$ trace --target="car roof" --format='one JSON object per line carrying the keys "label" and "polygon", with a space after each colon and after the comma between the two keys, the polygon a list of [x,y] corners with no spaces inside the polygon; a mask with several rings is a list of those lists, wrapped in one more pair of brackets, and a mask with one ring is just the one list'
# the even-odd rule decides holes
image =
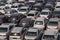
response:
{"label": "car roof", "polygon": [[44,9],[40,12],[50,12],[50,10],[48,9]]}
{"label": "car roof", "polygon": [[31,32],[37,32],[39,30],[35,28],[29,28],[28,31]]}
{"label": "car roof", "polygon": [[30,10],[28,14],[34,14],[38,11],[34,10],[31,10],[31,12]]}
{"label": "car roof", "polygon": [[60,18],[50,18],[49,22],[50,21],[57,21],[58,23],[59,19]]}
{"label": "car roof", "polygon": [[31,18],[24,18],[20,21],[23,22],[27,22],[31,20]]}
{"label": "car roof", "polygon": [[45,30],[44,35],[56,35],[57,31],[53,30]]}
{"label": "car roof", "polygon": [[33,6],[38,6],[42,5],[42,3],[37,3]]}
{"label": "car roof", "polygon": [[24,6],[20,7],[20,9],[26,9],[30,7],[27,6]]}
{"label": "car roof", "polygon": [[0,25],[0,27],[6,28],[10,27],[10,25]]}
{"label": "car roof", "polygon": [[40,17],[39,17],[35,20],[38,21],[44,21],[44,18]]}
{"label": "car roof", "polygon": [[21,32],[23,28],[21,27],[14,27],[11,32],[13,33],[17,33]]}

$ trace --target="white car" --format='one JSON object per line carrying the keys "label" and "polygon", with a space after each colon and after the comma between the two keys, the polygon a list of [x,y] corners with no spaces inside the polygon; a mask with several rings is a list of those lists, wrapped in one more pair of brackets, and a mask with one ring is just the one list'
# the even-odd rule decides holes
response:
{"label": "white car", "polygon": [[58,30],[59,25],[58,27],[59,23],[58,25],[59,21],[59,18],[51,18],[47,24],[46,30],[47,28],[47,30],[50,29],[52,30],[53,29],[58,31],[59,29]]}
{"label": "white car", "polygon": [[18,13],[20,13],[26,15],[27,15],[28,11],[29,11],[29,7],[25,6],[23,6],[18,9]]}
{"label": "white car", "polygon": [[39,37],[42,33],[42,32],[35,28],[29,28],[25,34],[24,39],[25,40],[39,40],[40,38]]}
{"label": "white car", "polygon": [[37,12],[39,11],[34,10],[30,10],[28,14],[27,13],[27,18],[32,18],[30,19],[35,20],[37,18],[38,18],[39,13]]}
{"label": "white car", "polygon": [[52,12],[48,9],[43,9],[40,14],[40,17],[45,17],[43,18],[49,19],[49,14]]}
{"label": "white car", "polygon": [[45,29],[45,18],[41,18],[39,17],[35,20],[34,24],[34,28],[37,28],[41,30]]}
{"label": "white car", "polygon": [[24,28],[20,27],[14,27],[11,32],[9,36],[9,40],[22,40],[22,29]]}
{"label": "white car", "polygon": [[41,40],[57,40],[58,35],[58,31],[52,30],[45,30]]}

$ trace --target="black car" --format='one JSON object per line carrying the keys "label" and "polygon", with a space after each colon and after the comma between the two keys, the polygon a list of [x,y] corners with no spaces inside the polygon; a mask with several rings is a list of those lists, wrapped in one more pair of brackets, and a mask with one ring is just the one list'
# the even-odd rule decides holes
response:
{"label": "black car", "polygon": [[2,23],[6,23],[10,21],[8,21],[9,19],[10,18],[4,15],[0,15],[0,24]]}
{"label": "black car", "polygon": [[46,3],[44,8],[48,8],[48,9],[53,11],[54,9],[54,5],[50,3]]}
{"label": "black car", "polygon": [[37,4],[33,5],[33,9],[41,11],[43,8],[43,3],[35,3]]}
{"label": "black car", "polygon": [[54,10],[51,15],[50,18],[56,18],[54,17],[60,18],[60,10]]}
{"label": "black car", "polygon": [[19,25],[25,28],[33,27],[33,20],[30,18],[24,18],[20,21]]}
{"label": "black car", "polygon": [[21,19],[25,18],[26,16],[25,15],[16,13],[17,14],[12,14],[10,18],[11,20],[11,22],[15,23],[19,23]]}
{"label": "black car", "polygon": [[26,2],[25,4],[27,7],[28,5],[30,9],[32,9],[34,4],[36,3],[30,2]]}

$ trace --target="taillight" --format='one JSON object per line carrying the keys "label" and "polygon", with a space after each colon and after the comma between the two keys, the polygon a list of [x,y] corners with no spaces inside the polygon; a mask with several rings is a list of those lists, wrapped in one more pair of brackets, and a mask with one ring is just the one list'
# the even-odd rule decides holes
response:
{"label": "taillight", "polygon": [[58,28],[59,27],[55,28],[58,29]]}
{"label": "taillight", "polygon": [[49,18],[49,16],[46,17]]}
{"label": "taillight", "polygon": [[18,0],[15,1],[18,2]]}
{"label": "taillight", "polygon": [[36,40],[38,39],[33,39]]}
{"label": "taillight", "polygon": [[57,17],[60,18],[60,16]]}
{"label": "taillight", "polygon": [[46,29],[49,29],[47,26]]}
{"label": "taillight", "polygon": [[16,20],[16,22],[19,22],[19,20]]}

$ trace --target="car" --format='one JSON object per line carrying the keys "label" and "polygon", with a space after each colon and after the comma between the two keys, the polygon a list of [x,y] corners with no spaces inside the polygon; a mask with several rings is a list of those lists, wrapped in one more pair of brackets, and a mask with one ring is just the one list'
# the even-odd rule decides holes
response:
{"label": "car", "polygon": [[20,21],[19,25],[22,27],[26,28],[33,27],[33,22],[31,18],[24,18]]}
{"label": "car", "polygon": [[33,5],[33,9],[40,11],[43,9],[43,3],[37,3]]}
{"label": "car", "polygon": [[50,18],[47,24],[46,29],[46,30],[51,29],[53,29],[57,31],[59,30],[59,25],[58,27],[59,23],[58,25],[59,21],[59,18]]}
{"label": "car", "polygon": [[[40,39],[42,35],[42,31],[35,28],[29,28],[26,32],[24,36],[24,40],[40,40]],[[39,37],[40,37],[40,38],[39,39]]]}
{"label": "car", "polygon": [[30,11],[31,10],[33,9],[33,5],[36,3],[30,2],[26,2],[25,5],[29,7]]}
{"label": "car", "polygon": [[51,18],[60,18],[59,14],[60,16],[60,9],[55,9],[52,13],[50,17]]}
{"label": "car", "polygon": [[0,15],[0,24],[5,23],[6,23],[8,22],[8,18],[10,18],[4,15]]}
{"label": "car", "polygon": [[40,30],[44,30],[45,28],[45,18],[40,18],[40,17],[36,19],[34,23],[34,28],[38,28]]}
{"label": "car", "polygon": [[9,17],[13,14],[19,13],[18,12],[18,11],[13,9],[9,9],[4,11],[6,12],[5,15]]}
{"label": "car", "polygon": [[0,25],[0,39],[3,40],[9,40],[9,35],[12,28],[12,26],[8,25]]}
{"label": "car", "polygon": [[44,19],[49,19],[50,18],[49,14],[50,16],[51,12],[49,9],[43,9],[40,14],[39,17],[46,18]]}
{"label": "car", "polygon": [[6,6],[11,8],[12,4],[8,4],[10,3],[6,4],[5,3],[5,8]]}
{"label": "car", "polygon": [[9,40],[22,40],[22,35],[23,35],[22,31],[23,27],[14,27],[11,31],[11,32],[9,36]]}
{"label": "car", "polygon": [[32,20],[36,20],[34,19],[38,18],[39,12],[35,10],[30,10],[28,14],[27,13],[27,18],[31,18]]}
{"label": "car", "polygon": [[59,6],[60,2],[56,2],[55,10],[56,9],[60,9],[60,4]]}
{"label": "car", "polygon": [[29,7],[27,6],[23,6],[18,9],[18,13],[22,14],[27,15],[27,14],[29,11]]}
{"label": "car", "polygon": [[58,31],[52,30],[45,30],[41,40],[57,40],[58,35]]}
{"label": "car", "polygon": [[54,10],[54,5],[50,3],[46,3],[44,7],[45,8],[47,8],[52,11]]}
{"label": "car", "polygon": [[12,14],[10,18],[10,22],[14,23],[18,23],[22,20],[20,19],[26,18],[26,16],[22,14],[16,13],[17,14]]}
{"label": "car", "polygon": [[2,14],[5,14],[5,10],[0,10],[1,15]]}

